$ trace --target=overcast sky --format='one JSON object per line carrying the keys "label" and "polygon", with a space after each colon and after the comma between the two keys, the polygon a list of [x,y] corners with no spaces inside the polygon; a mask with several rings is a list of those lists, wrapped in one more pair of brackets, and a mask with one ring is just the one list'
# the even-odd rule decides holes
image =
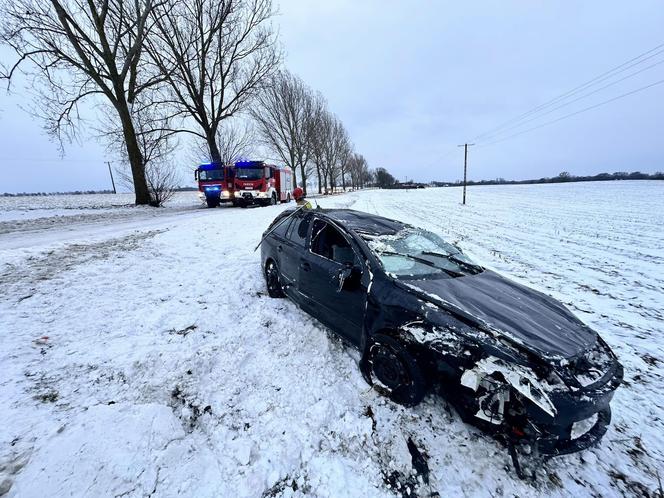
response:
{"label": "overcast sky", "polygon": [[[330,107],[348,127],[358,152],[363,153],[372,167],[385,167],[401,180],[455,180],[462,177],[463,151],[456,147],[664,42],[664,5],[660,0],[627,2],[614,0],[574,2],[509,1],[469,2],[348,0],[336,1],[280,0],[280,15],[275,19],[286,54],[286,66],[327,97]],[[509,178],[520,179],[553,176],[564,170],[577,174],[633,170],[652,172],[664,169],[664,84],[494,145],[471,147],[468,174],[471,179]],[[28,102],[21,92],[8,95],[0,91],[0,191],[43,191],[109,188],[106,152],[90,137],[83,137],[82,144],[69,147],[63,160],[42,132],[42,123],[18,108]],[[664,79],[664,63],[525,125],[525,129]],[[637,67],[633,71],[664,60],[664,53]],[[11,60],[11,53],[2,48],[0,56],[4,62]],[[497,138],[521,131],[519,127]]]}

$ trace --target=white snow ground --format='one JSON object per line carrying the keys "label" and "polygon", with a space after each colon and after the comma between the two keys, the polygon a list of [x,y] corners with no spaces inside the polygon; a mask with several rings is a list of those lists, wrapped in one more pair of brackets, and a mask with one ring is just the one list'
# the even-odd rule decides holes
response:
{"label": "white snow ground", "polygon": [[[195,193],[180,194],[168,208],[157,210],[114,206],[113,196],[41,198],[38,206],[25,199],[1,199],[0,228],[0,495],[17,496],[322,496],[482,496],[577,496],[654,495],[664,471],[664,183],[652,181],[468,188],[469,205],[460,206],[460,189],[355,192],[319,201],[322,205],[350,207],[410,222],[441,234],[484,264],[560,299],[608,341],[625,365],[626,381],[614,397],[612,426],[598,448],[547,462],[534,483],[517,480],[505,449],[462,422],[441,399],[430,397],[415,409],[404,409],[381,398],[364,383],[357,369],[358,355],[289,301],[267,298],[255,246],[269,221],[284,207],[201,210]],[[415,479],[408,438],[428,457],[430,484]]]}

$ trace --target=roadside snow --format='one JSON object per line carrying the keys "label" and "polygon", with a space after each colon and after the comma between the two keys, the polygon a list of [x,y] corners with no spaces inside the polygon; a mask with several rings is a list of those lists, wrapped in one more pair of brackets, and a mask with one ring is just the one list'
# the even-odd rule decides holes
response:
{"label": "roadside snow", "polygon": [[[18,218],[6,202],[0,216],[0,489],[12,496],[114,495],[141,496],[426,496],[435,490],[442,496],[653,495],[664,458],[664,343],[662,339],[664,275],[664,184],[660,182],[615,182],[609,183],[469,188],[469,206],[458,205],[459,189],[351,193],[318,201],[326,206],[350,207],[396,218],[437,232],[484,264],[559,298],[609,342],[625,365],[627,383],[615,395],[613,424],[599,448],[547,462],[534,484],[515,478],[506,450],[461,422],[441,399],[429,398],[412,410],[385,401],[365,384],[357,368],[358,355],[289,301],[268,298],[254,248],[267,224],[286,206],[248,209],[202,209],[193,192],[182,195],[166,209],[110,208],[105,200],[66,205],[72,212],[48,228],[43,217]],[[415,476],[409,438],[429,462],[429,484]]]}
{"label": "roadside snow", "polygon": [[[140,490],[144,492],[154,488],[159,478],[159,468],[169,457],[169,446],[184,439],[185,433],[178,419],[168,407],[154,404],[138,405],[117,404],[109,406],[101,405],[94,406],[79,414],[41,445],[36,459],[41,464],[27,466],[11,491],[19,496],[43,496],[47,489],[51,496],[84,496],[125,495]],[[180,463],[174,460],[171,465]]]}

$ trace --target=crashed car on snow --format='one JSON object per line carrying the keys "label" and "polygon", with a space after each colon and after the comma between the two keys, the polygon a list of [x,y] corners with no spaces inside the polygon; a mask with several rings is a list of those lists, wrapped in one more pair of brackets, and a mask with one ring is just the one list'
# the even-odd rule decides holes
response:
{"label": "crashed car on snow", "polygon": [[362,351],[361,371],[370,384],[396,402],[409,406],[417,404],[430,389],[436,389],[452,404],[464,420],[490,432],[507,443],[518,470],[515,448],[530,448],[545,456],[576,452],[598,441],[606,431],[611,417],[610,402],[623,377],[623,369],[606,343],[555,299],[510,280],[473,262],[458,248],[430,232],[378,216],[346,209],[286,210],[272,222],[262,241],[261,259],[270,297],[287,297]]}

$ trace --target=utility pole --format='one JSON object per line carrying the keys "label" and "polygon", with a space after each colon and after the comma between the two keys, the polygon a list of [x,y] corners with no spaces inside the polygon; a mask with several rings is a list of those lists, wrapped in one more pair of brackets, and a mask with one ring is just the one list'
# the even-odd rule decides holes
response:
{"label": "utility pole", "polygon": [[108,168],[112,183],[113,189],[113,193],[116,194],[117,194],[111,167],[111,164],[108,160],[107,162]]}
{"label": "utility pole", "polygon": [[458,147],[464,147],[464,169],[463,192],[463,205],[467,204],[466,203],[466,197],[467,175],[467,162],[468,148],[469,146],[473,146],[476,144],[469,144],[468,143],[464,144],[458,145]]}

